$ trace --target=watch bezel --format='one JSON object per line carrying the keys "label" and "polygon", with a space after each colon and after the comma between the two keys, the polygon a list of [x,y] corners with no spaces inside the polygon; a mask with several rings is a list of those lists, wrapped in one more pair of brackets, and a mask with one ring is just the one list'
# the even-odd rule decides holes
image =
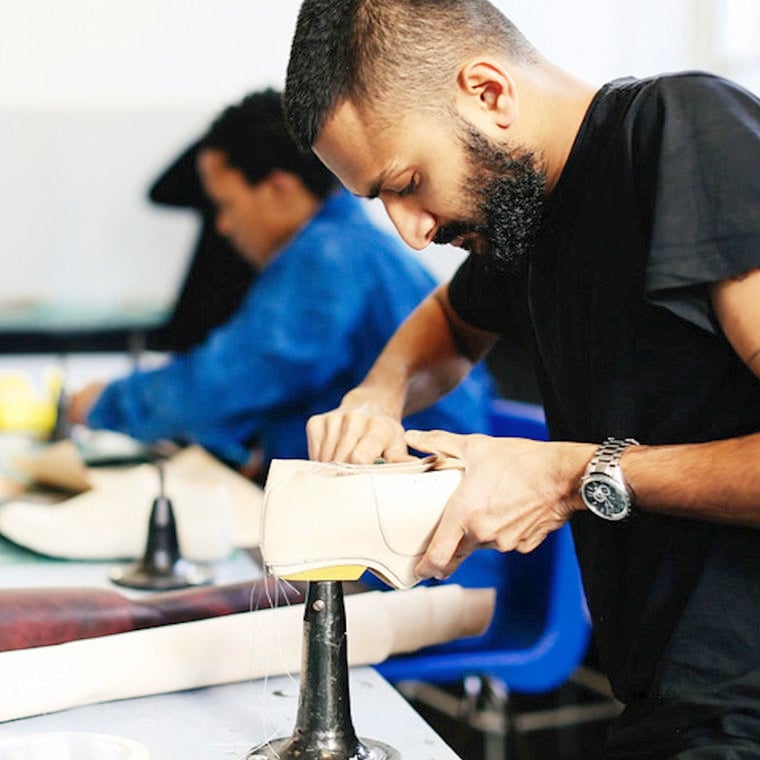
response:
{"label": "watch bezel", "polygon": [[[609,474],[598,472],[593,472],[582,478],[580,486],[580,495],[582,500],[588,509],[595,515],[603,519],[610,521],[619,521],[625,519],[631,515],[632,511],[632,496],[629,490],[624,483]],[[613,514],[608,514],[599,509],[598,505],[587,498],[586,493],[586,488],[590,483],[601,482],[611,486],[620,497],[623,502],[623,507],[620,511]]]}

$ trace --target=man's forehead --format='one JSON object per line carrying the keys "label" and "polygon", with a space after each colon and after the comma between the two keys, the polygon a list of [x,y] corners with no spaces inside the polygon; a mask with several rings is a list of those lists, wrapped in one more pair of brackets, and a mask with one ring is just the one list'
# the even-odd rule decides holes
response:
{"label": "man's forehead", "polygon": [[377,183],[387,168],[387,163],[392,157],[385,130],[377,129],[374,121],[365,109],[358,107],[348,99],[340,102],[326,121],[322,130],[313,147],[315,153],[349,190],[358,195],[369,196],[375,194]]}

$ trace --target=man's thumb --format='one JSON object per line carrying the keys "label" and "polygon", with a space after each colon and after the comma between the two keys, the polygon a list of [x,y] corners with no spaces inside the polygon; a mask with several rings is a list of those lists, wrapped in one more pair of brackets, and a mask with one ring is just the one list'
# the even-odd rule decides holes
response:
{"label": "man's thumb", "polygon": [[457,448],[452,446],[453,438],[451,434],[444,431],[429,431],[409,430],[405,432],[404,438],[407,444],[418,451],[446,456],[458,456],[457,452],[452,449]]}

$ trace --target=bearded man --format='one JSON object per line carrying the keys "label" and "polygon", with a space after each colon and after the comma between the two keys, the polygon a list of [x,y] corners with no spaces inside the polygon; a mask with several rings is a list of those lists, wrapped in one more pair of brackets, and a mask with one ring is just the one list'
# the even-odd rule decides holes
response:
{"label": "bearded man", "polygon": [[[552,531],[571,522],[602,663],[625,710],[610,730],[605,758],[747,758],[760,756],[760,480],[749,475],[760,451],[760,100],[734,83],[703,73],[620,79],[594,88],[552,64],[487,0],[305,0],[301,9],[291,51],[284,102],[290,128],[356,195],[380,198],[403,239],[414,248],[450,241],[472,252],[450,282],[440,287],[402,324],[362,383],[345,395],[338,409],[309,420],[309,450],[314,459],[359,462],[408,458],[407,447],[461,458],[466,470],[417,569],[420,577],[446,577],[477,547],[530,552]],[[519,334],[530,344],[552,439],[545,442],[403,430],[399,420],[450,389],[499,337]]]}

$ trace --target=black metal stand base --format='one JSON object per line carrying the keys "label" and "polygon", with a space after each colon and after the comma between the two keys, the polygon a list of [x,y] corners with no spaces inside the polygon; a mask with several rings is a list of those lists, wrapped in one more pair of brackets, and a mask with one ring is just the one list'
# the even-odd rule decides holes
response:
{"label": "black metal stand base", "polygon": [[193,563],[180,559],[169,567],[158,572],[155,567],[140,561],[123,567],[113,568],[109,574],[110,581],[118,585],[135,589],[154,590],[170,590],[197,586],[211,583],[213,576],[210,571]]}
{"label": "black metal stand base", "polygon": [[126,566],[114,568],[109,575],[110,580],[117,585],[137,589],[162,591],[209,584],[213,579],[212,573],[209,569],[183,559],[180,554],[173,509],[170,499],[164,494],[163,471],[159,463],[160,494],[153,502],[150,518],[145,553],[141,560]]}
{"label": "black metal stand base", "polygon": [[304,615],[304,644],[297,721],[292,737],[261,745],[250,751],[245,760],[400,760],[400,755],[394,748],[377,741],[358,738],[352,724],[349,693],[345,609],[341,583],[333,581],[316,581],[309,584]]}
{"label": "black metal stand base", "polygon": [[304,743],[292,738],[273,742],[248,754],[246,760],[400,760],[400,755],[396,750],[389,746],[379,742],[363,739],[359,740],[356,748],[352,751],[342,750],[332,751],[323,747],[315,746],[304,746]]}

